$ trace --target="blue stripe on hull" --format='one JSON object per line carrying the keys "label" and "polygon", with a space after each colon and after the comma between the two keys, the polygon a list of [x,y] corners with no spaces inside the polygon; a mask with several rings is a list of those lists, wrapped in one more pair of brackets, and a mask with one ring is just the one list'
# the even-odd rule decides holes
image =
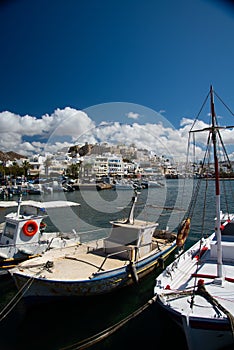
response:
{"label": "blue stripe on hull", "polygon": [[[26,292],[24,296],[82,296],[95,295],[107,293],[134,283],[134,282],[127,265],[119,269],[105,272],[101,272],[95,275],[92,279],[76,281],[60,281],[46,280],[42,278],[35,279],[30,287]],[[174,244],[164,251],[153,255],[149,256],[136,264],[136,268],[138,277],[141,278],[152,271],[158,262],[158,258],[163,258],[170,254],[176,247]],[[25,284],[28,278],[19,274],[14,274],[15,281],[19,289]]]}

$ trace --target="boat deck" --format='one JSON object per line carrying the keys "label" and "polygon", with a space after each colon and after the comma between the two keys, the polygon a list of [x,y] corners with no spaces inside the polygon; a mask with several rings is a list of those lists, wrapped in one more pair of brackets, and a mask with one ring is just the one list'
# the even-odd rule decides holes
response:
{"label": "boat deck", "polygon": [[[81,244],[76,246],[63,248],[64,249],[53,249],[45,253],[41,256],[32,260],[34,261],[27,260],[19,265],[18,272],[31,277],[35,276],[53,280],[62,280],[66,281],[73,280],[81,280],[93,278],[93,274],[100,272],[109,271],[120,268],[129,264],[129,259],[124,259],[111,254],[107,255],[103,247],[103,240],[99,240],[86,245],[87,244]],[[154,251],[162,251],[168,248],[172,244],[168,242],[162,242],[159,240],[158,244],[154,244]]]}
{"label": "boat deck", "polygon": [[[195,250],[188,250],[185,254],[185,258],[180,258],[176,268],[165,270],[157,279],[158,286],[155,289],[159,295],[162,294],[166,303],[170,304],[175,310],[183,310],[183,314],[187,315],[191,313],[195,316],[213,318],[218,317],[216,313],[215,309],[207,299],[197,294],[195,296],[193,303],[193,308],[191,309],[192,292],[195,285],[197,285],[199,280],[203,281],[207,292],[234,316],[234,297],[233,293],[234,273],[234,260],[223,261],[223,272],[224,270],[223,282],[219,279],[216,278],[217,274],[217,265],[215,260],[211,258],[210,250],[207,250],[201,258],[200,263],[198,265],[196,257],[192,259]],[[160,285],[169,287],[166,289],[160,289]],[[222,312],[222,317],[226,317],[225,316]],[[198,242],[196,247],[199,247]]]}

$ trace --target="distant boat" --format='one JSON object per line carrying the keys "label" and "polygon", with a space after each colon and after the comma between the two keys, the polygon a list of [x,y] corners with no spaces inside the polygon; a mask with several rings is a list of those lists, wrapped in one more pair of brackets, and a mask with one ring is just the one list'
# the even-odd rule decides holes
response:
{"label": "distant boat", "polygon": [[79,206],[79,204],[74,202],[64,201],[39,202],[28,200],[23,202],[20,195],[18,202],[12,201],[0,201],[0,209],[17,207],[18,208],[5,216],[5,221],[1,224],[0,231],[0,275],[7,273],[8,270],[18,264],[18,263],[36,256],[50,249],[62,247],[77,243],[79,243],[79,236],[73,232],[63,234],[60,232],[46,232],[46,225],[44,220],[47,216],[45,211],[50,208],[63,208],[71,206]]}
{"label": "distant boat", "polygon": [[32,297],[51,297],[90,296],[112,292],[119,289],[137,282],[144,276],[151,272],[158,264],[163,262],[176,248],[176,234],[172,232],[157,229],[158,223],[135,219],[134,216],[134,211],[138,196],[135,190],[128,218],[123,220],[111,221],[112,227],[109,237],[82,244],[78,246],[70,247],[62,249],[54,249],[45,253],[41,257],[35,258],[30,261],[21,263],[19,266],[10,271],[18,289],[21,290],[23,297],[27,298]]}
{"label": "distant boat", "polygon": [[[231,165],[221,137],[220,130],[234,127],[220,127],[217,123],[214,106],[214,92],[212,86],[209,91],[211,111],[211,125],[201,130],[194,130],[195,122],[190,132],[194,135],[201,131],[208,131],[207,147],[201,169],[205,173],[212,162],[209,157],[213,152],[213,161],[215,172],[215,181],[208,181],[204,183],[206,179],[201,176],[197,181],[193,200],[202,195],[199,191],[202,180],[206,191],[209,184],[214,187],[215,198],[207,198],[206,192],[204,194],[204,203],[202,207],[204,212],[201,216],[200,228],[201,238],[191,248],[184,252],[182,251],[172,263],[157,277],[154,291],[157,304],[183,329],[189,350],[217,350],[234,348],[234,213],[223,213],[220,209],[220,199],[219,164],[218,157],[222,155],[222,165],[226,165],[227,169],[231,169]],[[205,235],[204,228],[204,223],[206,211],[205,199],[213,202],[215,222],[215,232],[209,235]],[[189,231],[190,219],[190,213],[184,220],[180,227],[177,237],[178,245],[183,247]],[[223,195],[232,190],[227,188],[228,184],[225,180]],[[225,201],[227,208],[233,204],[233,192],[231,203]],[[195,208],[192,200],[190,209]]]}
{"label": "distant boat", "polygon": [[40,195],[44,193],[44,191],[41,185],[42,184],[29,184],[28,186],[27,193],[33,195]]}
{"label": "distant boat", "polygon": [[141,182],[142,187],[145,188],[160,188],[164,186],[164,183],[160,182],[157,180],[145,180]]}
{"label": "distant boat", "polygon": [[115,190],[134,190],[134,184],[132,182],[124,180],[125,179],[123,179],[115,181],[115,183],[113,183],[112,188]]}

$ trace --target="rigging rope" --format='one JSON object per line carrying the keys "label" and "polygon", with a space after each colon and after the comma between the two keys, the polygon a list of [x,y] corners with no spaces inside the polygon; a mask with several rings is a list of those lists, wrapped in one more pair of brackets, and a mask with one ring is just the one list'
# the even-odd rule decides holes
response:
{"label": "rigging rope", "polygon": [[230,323],[232,334],[233,338],[234,336],[234,318],[232,314],[225,308],[207,291],[203,282],[203,280],[200,284],[198,280],[198,285],[195,294],[199,295],[205,298],[214,308],[215,309],[217,308],[223,312],[227,317]]}
{"label": "rigging rope", "polygon": [[197,118],[195,118],[193,123],[190,129],[190,130],[189,134],[191,132],[195,124],[198,119],[198,118],[202,111],[206,103],[208,98],[209,98],[210,94],[210,92],[209,92],[206,97],[196,117]]}
{"label": "rigging rope", "polygon": [[[198,196],[200,189],[202,178],[202,176],[201,176],[198,181],[194,190],[193,193],[194,200],[190,202],[190,204],[187,213],[188,217],[192,218],[195,208]],[[206,159],[209,159],[209,155],[208,157],[207,154],[210,155],[210,148],[211,134],[209,134],[207,142],[206,149],[203,160],[201,166],[201,173],[203,173],[205,169],[205,165]],[[193,140],[193,146],[195,150],[195,137]]]}
{"label": "rigging rope", "polygon": [[213,91],[215,95],[220,101],[227,109],[232,115],[233,117],[234,115],[234,114],[224,101],[221,99],[215,91]]}
{"label": "rigging rope", "polygon": [[[224,166],[231,171],[232,171],[232,166],[228,155],[225,147],[223,143],[219,129],[217,130],[218,136],[218,140],[220,141],[221,147],[219,147],[219,152],[222,157]],[[222,181],[222,186],[224,194],[224,197],[223,197],[225,201],[226,211],[228,214],[230,213],[229,206],[227,198],[227,190],[226,181]],[[233,198],[233,189],[229,181],[229,193],[231,194],[231,198]],[[220,167],[220,174],[222,174],[221,169]],[[221,157],[220,158],[221,160]]]}

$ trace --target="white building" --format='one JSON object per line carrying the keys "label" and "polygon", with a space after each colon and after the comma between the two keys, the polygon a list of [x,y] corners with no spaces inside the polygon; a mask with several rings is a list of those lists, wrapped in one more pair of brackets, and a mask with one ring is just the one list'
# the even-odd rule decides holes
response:
{"label": "white building", "polygon": [[108,158],[108,172],[110,176],[119,175],[124,175],[124,164],[122,158],[123,157],[120,157],[112,155],[112,156]]}
{"label": "white building", "polygon": [[96,157],[93,169],[96,174],[96,176],[110,176],[121,175],[121,177],[124,173],[124,164],[122,158],[123,157],[112,155],[107,155],[103,156],[100,156]]}

